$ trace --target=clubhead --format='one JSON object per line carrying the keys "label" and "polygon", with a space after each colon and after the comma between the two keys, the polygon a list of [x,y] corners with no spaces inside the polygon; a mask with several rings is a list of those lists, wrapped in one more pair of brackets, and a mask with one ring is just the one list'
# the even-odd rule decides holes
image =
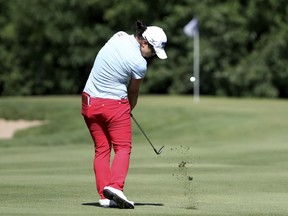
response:
{"label": "clubhead", "polygon": [[155,149],[155,153],[158,155],[162,153],[164,146],[162,146],[157,152]]}

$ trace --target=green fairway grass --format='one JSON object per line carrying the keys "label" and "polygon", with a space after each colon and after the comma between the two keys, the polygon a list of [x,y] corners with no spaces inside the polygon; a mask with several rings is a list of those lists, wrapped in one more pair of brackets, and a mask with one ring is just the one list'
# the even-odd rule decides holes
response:
{"label": "green fairway grass", "polygon": [[135,203],[135,210],[108,209],[99,207],[93,171],[93,162],[94,150],[92,141],[82,117],[80,96],[66,97],[0,97],[0,118],[10,119],[43,120],[44,125],[17,132],[14,138],[9,140],[0,140],[0,215],[6,216],[17,215],[47,215],[77,215],[82,216],[91,215],[123,216],[127,215],[144,216],[179,216],[189,215],[214,216],[232,215],[239,216],[269,215],[281,216],[288,215],[288,101],[281,100],[209,98],[204,97],[196,104],[191,96],[141,96],[133,114],[157,149],[165,145],[163,152],[158,156],[133,122],[133,145],[130,168],[125,187],[125,195]]}

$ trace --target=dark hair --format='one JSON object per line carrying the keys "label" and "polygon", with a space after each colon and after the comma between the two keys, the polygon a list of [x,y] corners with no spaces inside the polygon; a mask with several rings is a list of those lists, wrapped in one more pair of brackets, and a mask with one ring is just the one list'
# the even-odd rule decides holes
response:
{"label": "dark hair", "polygon": [[135,35],[141,39],[143,39],[142,35],[145,30],[147,29],[147,25],[143,22],[139,20],[137,20],[136,23],[136,31]]}

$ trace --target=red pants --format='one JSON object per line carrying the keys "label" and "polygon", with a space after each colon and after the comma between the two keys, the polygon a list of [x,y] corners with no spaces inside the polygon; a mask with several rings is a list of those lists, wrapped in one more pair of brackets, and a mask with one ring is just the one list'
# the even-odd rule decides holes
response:
{"label": "red pants", "polygon": [[[84,93],[82,95],[82,115],[83,115],[87,126],[94,142],[95,151],[94,164],[94,170],[96,181],[96,186],[101,199],[105,199],[103,192],[104,186],[109,186],[123,191],[125,181],[129,167],[130,155],[132,146],[131,141],[132,136],[131,133],[130,105],[128,99],[117,100],[97,98],[90,98],[88,94]],[[115,153],[111,166],[110,164],[111,150],[112,146]]]}

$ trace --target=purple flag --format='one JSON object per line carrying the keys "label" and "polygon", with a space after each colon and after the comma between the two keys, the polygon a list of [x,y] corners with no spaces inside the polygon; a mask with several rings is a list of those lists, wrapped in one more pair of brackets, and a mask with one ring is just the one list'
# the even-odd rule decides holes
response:
{"label": "purple flag", "polygon": [[198,20],[197,18],[193,18],[189,23],[185,25],[184,29],[184,33],[188,36],[190,37],[194,37],[197,32],[198,34]]}

